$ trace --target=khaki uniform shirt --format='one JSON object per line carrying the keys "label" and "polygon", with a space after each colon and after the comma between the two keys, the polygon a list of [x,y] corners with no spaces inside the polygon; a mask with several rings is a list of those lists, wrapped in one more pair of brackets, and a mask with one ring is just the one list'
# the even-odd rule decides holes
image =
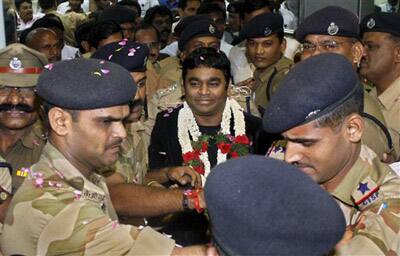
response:
{"label": "khaki uniform shirt", "polygon": [[373,88],[370,93],[374,97],[378,100],[380,108],[384,116],[388,126],[394,130],[398,133],[400,133],[400,77],[398,77],[385,91],[378,96],[377,93],[376,88]]}
{"label": "khaki uniform shirt", "polygon": [[27,172],[22,168],[29,167],[38,161],[40,157],[42,151],[47,139],[47,137],[43,131],[43,126],[38,120],[32,127],[32,129],[28,132],[20,139],[6,152],[1,156],[11,165],[13,169],[12,182],[12,188],[14,192],[22,183],[27,175]]}
{"label": "khaki uniform shirt", "polygon": [[175,245],[174,241],[147,227],[141,230],[133,226],[119,224],[116,214],[111,202],[104,180],[101,176],[94,173],[87,179],[53,146],[49,142],[45,147],[39,162],[31,167],[31,173],[14,196],[12,200],[7,214],[1,239],[1,250],[6,255],[16,254],[25,255],[157,255],[170,255]]}
{"label": "khaki uniform shirt", "polygon": [[293,61],[283,56],[275,63],[262,72],[256,70],[254,73],[254,77],[256,81],[256,85],[254,90],[255,96],[255,102],[257,106],[260,106],[265,109],[267,105],[270,100],[270,98],[275,92],[293,64]]}
{"label": "khaki uniform shirt", "polygon": [[337,255],[396,255],[400,250],[400,178],[388,165],[381,163],[379,157],[370,149],[363,144],[362,146],[359,158],[335,190],[331,193],[339,204],[345,216],[348,225],[355,225],[352,239],[337,251]]}

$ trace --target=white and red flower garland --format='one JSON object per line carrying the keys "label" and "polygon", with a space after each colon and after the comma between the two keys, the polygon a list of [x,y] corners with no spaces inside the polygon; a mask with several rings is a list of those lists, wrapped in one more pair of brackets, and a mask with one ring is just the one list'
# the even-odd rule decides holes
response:
{"label": "white and red flower garland", "polygon": [[[178,139],[182,149],[182,153],[184,164],[192,167],[202,175],[202,182],[204,183],[211,170],[211,166],[207,151],[210,138],[214,138],[216,142],[218,150],[217,155],[217,164],[219,164],[226,161],[228,155],[233,158],[248,154],[249,140],[246,135],[244,115],[242,109],[238,103],[233,99],[228,98],[222,116],[221,129],[215,136],[203,135],[200,131],[192,111],[186,102],[184,102],[183,107],[179,112],[178,117]],[[234,119],[234,137],[230,133],[230,127],[232,114]]]}

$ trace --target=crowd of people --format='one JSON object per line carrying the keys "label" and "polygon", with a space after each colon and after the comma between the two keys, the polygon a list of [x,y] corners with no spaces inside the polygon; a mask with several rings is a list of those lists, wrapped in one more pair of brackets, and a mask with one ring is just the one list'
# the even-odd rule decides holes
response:
{"label": "crowd of people", "polygon": [[354,12],[339,6],[325,6],[299,21],[296,15],[300,1],[237,0],[227,3],[223,0],[144,1],[70,0],[61,3],[54,0],[38,0],[38,11],[32,12],[32,0],[16,0],[5,16],[7,45],[0,53],[0,255],[302,255],[399,255],[400,250],[400,15],[393,2],[388,13],[377,11],[360,18]]}

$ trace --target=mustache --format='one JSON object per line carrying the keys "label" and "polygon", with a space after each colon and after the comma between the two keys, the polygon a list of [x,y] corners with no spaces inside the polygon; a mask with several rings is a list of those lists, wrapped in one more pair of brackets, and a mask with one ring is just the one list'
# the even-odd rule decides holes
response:
{"label": "mustache", "polygon": [[0,104],[0,112],[11,111],[20,111],[24,112],[31,113],[35,111],[34,107],[33,107],[29,105],[25,104],[21,103],[23,104],[12,105],[14,104]]}
{"label": "mustache", "polygon": [[111,148],[115,146],[121,146],[121,145],[123,141],[123,140],[124,139],[121,138],[117,139],[112,143],[106,147],[107,149]]}

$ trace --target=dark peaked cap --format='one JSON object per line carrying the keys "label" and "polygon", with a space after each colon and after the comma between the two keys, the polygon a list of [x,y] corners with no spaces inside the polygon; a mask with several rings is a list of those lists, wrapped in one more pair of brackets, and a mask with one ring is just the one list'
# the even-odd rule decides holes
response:
{"label": "dark peaked cap", "polygon": [[241,31],[239,36],[241,40],[252,38],[266,37],[278,32],[283,32],[283,18],[280,14],[272,13],[265,13],[256,16],[249,21],[244,27]]}
{"label": "dark peaked cap", "polygon": [[37,94],[46,101],[56,106],[63,108],[80,110],[102,108],[126,104],[135,96],[136,90],[135,84],[129,72],[121,66],[107,61],[92,59],[74,59],[54,63],[47,65],[45,69],[40,76],[37,85]]}
{"label": "dark peaked cap", "polygon": [[230,160],[215,167],[207,178],[205,186],[205,197],[211,222],[211,230],[218,249],[226,255],[296,255],[319,256],[329,252],[342,237],[346,226],[344,217],[342,212],[332,197],[306,175],[296,168],[282,161],[260,156],[248,156]]}
{"label": "dark peaked cap", "polygon": [[266,131],[272,133],[281,133],[295,127],[312,121],[330,112],[345,102],[350,97],[356,93],[362,91],[362,86],[359,84],[357,75],[354,70],[351,63],[342,55],[333,53],[324,53],[307,59],[297,64],[293,68],[282,81],[280,86],[272,98],[263,116],[263,126]]}
{"label": "dark peaked cap", "polygon": [[311,34],[322,35],[341,36],[346,37],[359,38],[359,26],[358,19],[356,15],[350,11],[344,8],[337,6],[328,6],[313,13],[309,16],[299,25],[297,30],[295,34],[296,39],[301,43],[303,43],[306,36]]}
{"label": "dark peaked cap", "polygon": [[373,13],[369,15],[366,16],[362,21],[360,26],[361,28],[361,32],[362,34],[366,32],[382,32],[391,34],[395,36],[400,37],[400,14],[396,13],[385,13],[379,12],[381,13]]}
{"label": "dark peaked cap", "polygon": [[146,45],[124,39],[121,41],[108,44],[101,47],[90,57],[93,59],[101,59],[116,63],[124,67],[130,72],[146,72],[146,64],[147,58],[149,54],[149,50]]}

